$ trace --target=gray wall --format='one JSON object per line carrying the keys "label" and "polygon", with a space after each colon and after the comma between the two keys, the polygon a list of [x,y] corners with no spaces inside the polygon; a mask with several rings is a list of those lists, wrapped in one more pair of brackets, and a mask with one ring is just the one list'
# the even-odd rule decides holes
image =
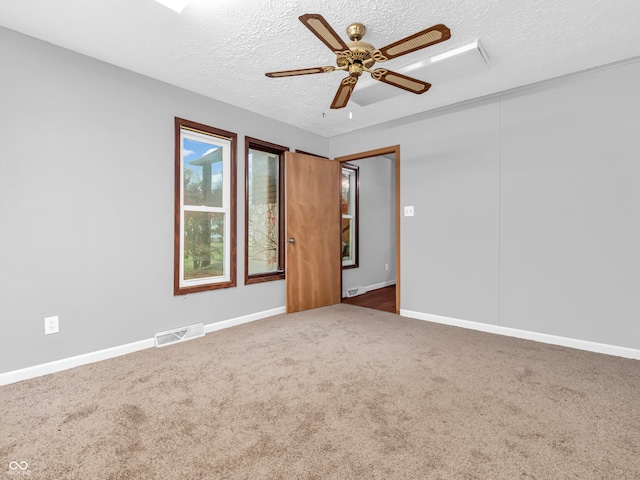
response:
{"label": "gray wall", "polygon": [[[284,281],[242,286],[244,227],[241,214],[238,223],[238,288],[173,297],[173,119],[175,115],[238,133],[238,211],[243,213],[244,135],[332,157],[401,144],[401,203],[415,206],[416,217],[401,219],[401,309],[640,349],[639,308],[640,269],[638,211],[640,203],[640,150],[637,133],[640,117],[640,62],[636,61],[553,82],[438,113],[327,139],[0,28],[0,56],[5,74],[0,77],[0,219],[0,320],[4,339],[0,353],[0,373],[149,338],[156,332],[199,322],[207,324],[284,306]],[[44,336],[44,316],[60,315],[60,334]]]}
{"label": "gray wall", "polygon": [[[328,139],[217,102],[1,28],[0,55],[2,59],[0,133],[0,217],[3,223],[0,238],[0,318],[3,338],[0,353],[0,373],[149,338],[156,332],[200,322],[207,324],[285,306],[284,281],[243,286],[244,226],[244,135],[323,155],[328,153]],[[177,116],[238,133],[238,288],[173,297],[173,218],[174,120]],[[60,333],[44,337],[44,316],[60,316]]]}
{"label": "gray wall", "polygon": [[[343,270],[343,291],[353,287],[378,285],[384,283],[394,282],[396,277],[395,218],[395,161],[386,157],[372,157],[348,163],[359,167],[359,267]],[[389,264],[389,269],[385,271],[385,264]]]}
{"label": "gray wall", "polygon": [[534,89],[524,95],[507,95],[501,103],[502,140],[501,197],[501,314],[504,322],[518,329],[532,326],[556,335],[582,338],[640,349],[640,145],[638,135],[640,131],[640,61]]}
{"label": "gray wall", "polygon": [[401,145],[401,204],[415,206],[415,216],[401,219],[401,309],[443,316],[630,348],[640,349],[640,253],[640,227],[638,223],[640,199],[640,143],[637,136],[640,123],[640,61],[636,60],[562,79],[433,114],[332,138],[330,155],[338,156],[397,144]]}

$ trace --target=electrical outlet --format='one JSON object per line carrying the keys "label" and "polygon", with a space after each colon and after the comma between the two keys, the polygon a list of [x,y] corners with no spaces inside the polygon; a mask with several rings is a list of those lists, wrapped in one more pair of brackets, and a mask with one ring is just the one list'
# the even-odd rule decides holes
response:
{"label": "electrical outlet", "polygon": [[389,269],[389,264],[387,263],[385,263],[385,271],[388,271]]}
{"label": "electrical outlet", "polygon": [[404,215],[405,217],[414,216],[414,206],[405,206],[404,209]]}
{"label": "electrical outlet", "polygon": [[45,320],[45,335],[51,334],[60,332],[59,331],[59,317],[57,316],[54,316],[50,317],[46,317]]}

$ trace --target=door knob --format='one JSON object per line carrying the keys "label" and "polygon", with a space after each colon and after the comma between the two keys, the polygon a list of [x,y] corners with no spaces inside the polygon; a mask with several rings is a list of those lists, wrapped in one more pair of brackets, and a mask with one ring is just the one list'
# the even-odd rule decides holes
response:
{"label": "door knob", "polygon": [[291,236],[288,240],[289,243],[293,244],[295,243],[295,239],[292,237]]}

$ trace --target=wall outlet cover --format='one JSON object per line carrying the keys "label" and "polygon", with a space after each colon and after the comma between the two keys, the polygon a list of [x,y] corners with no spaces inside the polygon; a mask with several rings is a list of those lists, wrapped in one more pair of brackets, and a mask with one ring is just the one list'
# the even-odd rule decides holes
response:
{"label": "wall outlet cover", "polygon": [[59,331],[59,317],[57,316],[53,316],[49,317],[45,317],[45,335],[51,334],[60,332]]}

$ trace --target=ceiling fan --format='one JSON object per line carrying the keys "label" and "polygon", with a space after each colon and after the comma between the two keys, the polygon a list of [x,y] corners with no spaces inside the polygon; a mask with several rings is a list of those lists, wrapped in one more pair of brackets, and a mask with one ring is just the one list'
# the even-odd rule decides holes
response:
{"label": "ceiling fan", "polygon": [[363,72],[369,72],[374,79],[416,94],[422,94],[430,88],[432,84],[382,68],[370,69],[377,62],[384,62],[447,40],[451,36],[449,28],[442,24],[435,25],[381,48],[377,49],[369,43],[361,41],[366,31],[365,25],[358,23],[353,23],[347,29],[347,33],[352,42],[345,43],[323,17],[318,14],[306,14],[299,17],[300,21],[326,45],[335,53],[337,66],[325,66],[265,73],[267,77],[275,78],[332,72],[338,70],[348,71],[349,76],[343,79],[331,105],[331,109],[339,109],[345,107],[358,80]]}

